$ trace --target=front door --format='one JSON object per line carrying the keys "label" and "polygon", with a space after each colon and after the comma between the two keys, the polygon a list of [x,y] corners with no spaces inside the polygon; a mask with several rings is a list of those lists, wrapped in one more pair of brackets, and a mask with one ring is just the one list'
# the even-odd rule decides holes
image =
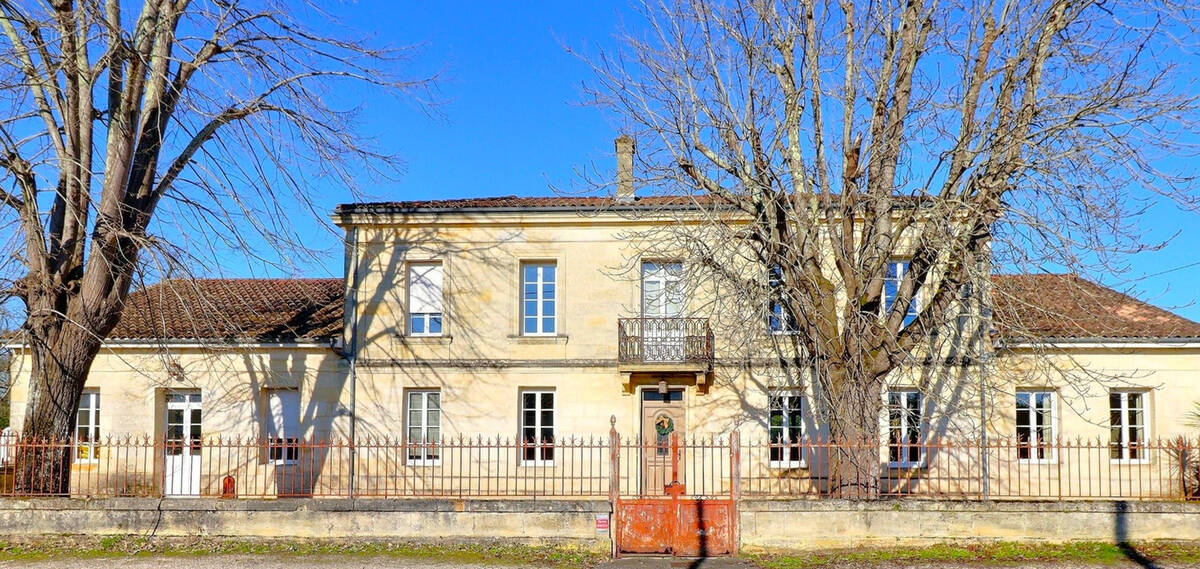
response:
{"label": "front door", "polygon": [[164,478],[165,494],[171,496],[196,496],[200,495],[201,453],[201,424],[202,410],[200,392],[171,392],[167,394],[166,409],[166,422]]}
{"label": "front door", "polygon": [[683,268],[682,263],[644,262],[642,266],[642,331],[644,360],[648,362],[676,362],[684,360],[684,348],[685,332],[683,328],[684,291]]}
{"label": "front door", "polygon": [[686,443],[685,436],[684,389],[671,389],[662,394],[656,389],[643,389],[642,394],[642,415],[641,419],[642,445],[642,495],[664,495],[664,488],[673,481],[685,482],[685,474],[683,470],[684,460],[672,461],[672,442],[676,440],[682,453]]}

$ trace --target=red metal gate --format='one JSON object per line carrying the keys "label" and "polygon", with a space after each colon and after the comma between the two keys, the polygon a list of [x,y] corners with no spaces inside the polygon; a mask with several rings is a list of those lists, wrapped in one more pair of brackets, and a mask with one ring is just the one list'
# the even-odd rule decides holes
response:
{"label": "red metal gate", "polygon": [[664,485],[662,496],[640,496],[623,498],[614,492],[614,535],[617,554],[667,554],[684,557],[701,557],[731,555],[737,553],[737,538],[738,446],[736,432],[730,440],[729,450],[730,479],[728,496],[689,496],[686,487],[679,479],[680,448],[678,438],[673,436],[671,443],[671,481]]}

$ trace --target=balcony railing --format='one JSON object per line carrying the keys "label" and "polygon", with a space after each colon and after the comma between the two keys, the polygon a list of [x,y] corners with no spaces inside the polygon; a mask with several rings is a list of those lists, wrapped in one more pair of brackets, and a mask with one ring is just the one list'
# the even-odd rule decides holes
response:
{"label": "balcony railing", "polygon": [[618,318],[618,358],[621,363],[692,363],[710,365],[713,360],[713,334],[706,318],[667,317]]}

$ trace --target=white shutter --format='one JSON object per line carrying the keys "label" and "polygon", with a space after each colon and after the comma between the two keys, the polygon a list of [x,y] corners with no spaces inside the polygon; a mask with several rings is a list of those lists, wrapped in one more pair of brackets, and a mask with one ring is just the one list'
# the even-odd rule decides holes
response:
{"label": "white shutter", "polygon": [[442,288],[443,284],[443,273],[441,264],[421,264],[409,266],[409,314],[430,313],[439,313],[443,312],[442,306],[443,298]]}
{"label": "white shutter", "polygon": [[268,438],[292,438],[299,437],[299,394],[297,390],[285,389],[276,389],[268,392],[269,420],[267,426],[267,431]]}

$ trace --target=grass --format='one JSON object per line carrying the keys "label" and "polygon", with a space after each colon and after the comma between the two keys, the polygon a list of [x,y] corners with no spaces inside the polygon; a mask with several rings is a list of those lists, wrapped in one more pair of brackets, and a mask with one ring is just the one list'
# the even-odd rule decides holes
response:
{"label": "grass", "polygon": [[[87,537],[83,535],[33,538],[0,542],[0,561],[19,560],[39,560],[64,557],[108,559],[135,556],[257,555],[262,554],[293,556],[360,556],[433,559],[449,563],[502,565],[532,565],[557,568],[594,566],[607,558],[606,552],[568,544],[520,545],[505,543],[437,543],[408,541],[257,538],[185,538],[126,536]],[[887,566],[901,564],[965,564],[1003,566],[1029,563],[1060,564],[1068,566],[1129,564],[1129,555],[1120,547],[1109,543],[1085,542],[1066,544],[1001,543],[941,544],[922,547],[888,548],[864,548],[777,554],[750,555],[746,558],[763,569],[815,569],[833,566]],[[1136,544],[1136,553],[1155,561],[1182,564],[1200,564],[1200,543],[1162,541]]]}
{"label": "grass", "polygon": [[594,565],[606,558],[606,553],[565,544],[537,545],[519,545],[503,543],[433,543],[402,541],[360,540],[209,538],[149,538],[138,536],[111,536],[101,537],[64,536],[59,537],[0,542],[0,560],[37,560],[66,557],[81,558],[114,558],[134,556],[193,556],[219,554],[232,555],[267,554],[293,556],[379,556],[403,558],[431,558],[448,562],[499,565],[535,565],[547,567],[582,567]]}
{"label": "grass", "polygon": [[[961,545],[941,544],[917,548],[872,548],[848,550],[833,550],[786,554],[763,554],[750,556],[751,560],[765,569],[808,569],[847,564],[865,566],[915,563],[924,564],[950,563],[960,564],[1012,565],[1033,562],[1070,565],[1114,565],[1130,562],[1125,549],[1111,543],[1085,542],[1062,544],[1041,544],[1003,542]],[[1136,553],[1155,561],[1188,564],[1200,563],[1200,544],[1175,542],[1151,542],[1134,545]]]}

